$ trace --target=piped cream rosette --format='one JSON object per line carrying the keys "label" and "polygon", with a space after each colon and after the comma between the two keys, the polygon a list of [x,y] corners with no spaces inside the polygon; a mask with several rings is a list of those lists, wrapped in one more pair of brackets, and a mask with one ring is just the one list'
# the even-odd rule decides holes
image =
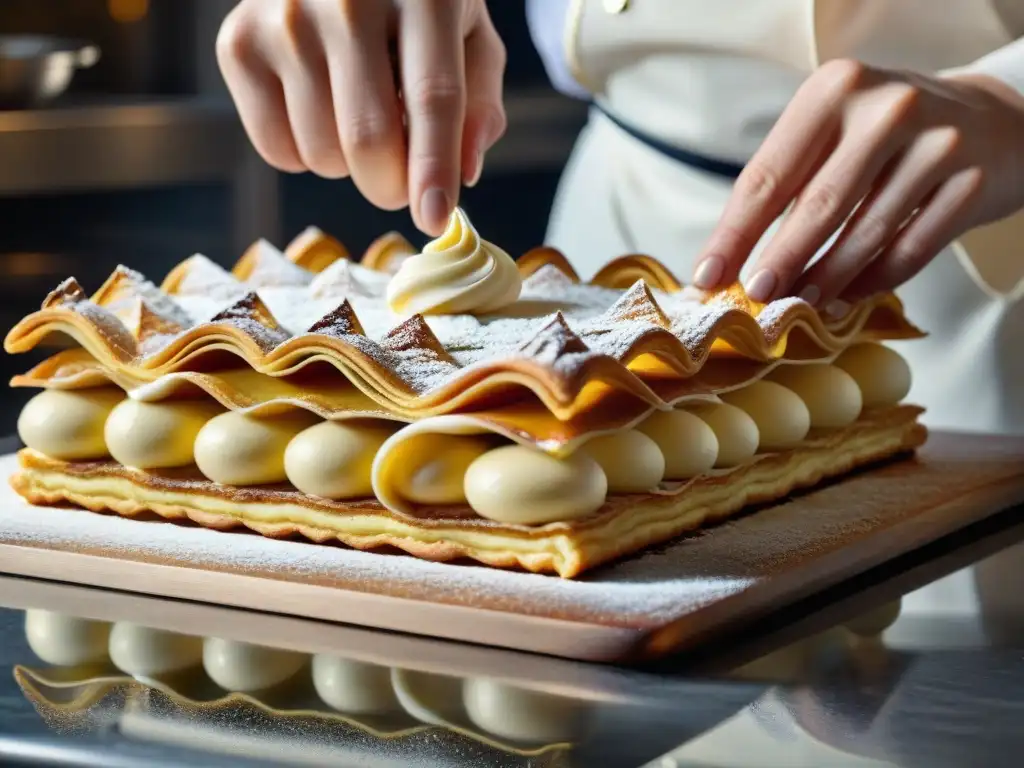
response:
{"label": "piped cream rosette", "polygon": [[482,314],[493,312],[515,302],[522,288],[522,280],[513,259],[496,245],[481,239],[463,211],[457,207],[451,215],[446,230],[440,237],[426,245],[421,253],[405,260],[388,285],[387,302],[392,311],[399,315]]}

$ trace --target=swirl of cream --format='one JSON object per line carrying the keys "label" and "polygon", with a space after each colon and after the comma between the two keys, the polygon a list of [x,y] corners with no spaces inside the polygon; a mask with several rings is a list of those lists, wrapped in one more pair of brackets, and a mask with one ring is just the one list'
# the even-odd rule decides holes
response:
{"label": "swirl of cream", "polygon": [[522,281],[513,259],[502,249],[481,239],[463,211],[457,207],[451,214],[445,233],[425,246],[422,253],[406,259],[388,284],[387,293],[388,306],[397,314],[483,314],[495,311],[516,301],[521,291]]}

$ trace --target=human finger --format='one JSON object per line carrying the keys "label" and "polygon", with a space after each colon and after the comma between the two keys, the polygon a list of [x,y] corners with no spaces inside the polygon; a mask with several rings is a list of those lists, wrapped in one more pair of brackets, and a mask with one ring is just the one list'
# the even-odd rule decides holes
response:
{"label": "human finger", "polygon": [[236,7],[226,18],[219,31],[216,43],[216,53],[219,65],[230,93],[236,105],[243,127],[257,152],[267,163],[281,171],[296,173],[306,170],[298,150],[289,122],[283,87],[279,77],[257,48],[256,23],[246,3]]}
{"label": "human finger", "polygon": [[764,302],[787,294],[813,257],[823,248],[871,189],[904,140],[902,133],[893,129],[898,116],[887,120],[871,121],[866,125],[850,125],[843,139],[799,195],[779,230],[765,248],[752,270],[746,289],[751,298]]}
{"label": "human finger", "polygon": [[392,19],[392,3],[380,0],[362,0],[352,3],[327,3],[322,12],[321,32],[326,50],[336,131],[354,183],[365,198],[380,207],[391,211],[408,205],[407,169],[407,148],[396,76],[389,52],[389,25]]}
{"label": "human finger", "polygon": [[851,301],[879,292],[893,289],[915,275],[958,235],[971,227],[974,204],[981,193],[983,173],[974,167],[960,171],[945,182],[900,231],[893,241],[853,282],[845,293],[845,298]]}
{"label": "human finger", "polygon": [[503,102],[503,81],[506,62],[506,50],[490,19],[484,6],[478,23],[465,40],[466,72],[466,95],[467,99],[462,151],[462,181],[468,186],[474,186],[482,172],[485,154],[505,132],[507,120]]}
{"label": "human finger", "polygon": [[443,230],[449,214],[457,203],[461,177],[462,139],[466,104],[465,50],[461,23],[462,3],[445,0],[419,0],[403,5],[399,25],[402,93],[406,111],[408,137],[410,202],[414,219],[419,229],[435,236]]}
{"label": "human finger", "polygon": [[698,287],[709,289],[733,282],[753,249],[772,223],[777,219],[824,160],[841,127],[843,102],[862,76],[863,67],[854,63],[830,62],[815,73],[798,91],[762,144],[739,176],[721,217],[700,256],[694,274],[694,282]]}
{"label": "human finger", "polygon": [[268,51],[281,79],[289,122],[299,155],[305,167],[315,174],[325,178],[341,178],[349,175],[349,168],[344,157],[336,126],[335,111],[330,98],[331,90],[325,51],[313,19],[306,15],[304,7],[297,3],[285,3],[281,21],[265,28],[263,45]]}
{"label": "human finger", "polygon": [[862,202],[828,251],[798,281],[799,294],[814,304],[818,304],[832,314],[842,314],[844,307],[842,303],[828,309],[857,276],[887,246],[894,240],[902,227],[949,175],[960,141],[958,132],[945,128],[928,131],[906,151],[879,180],[874,190]]}

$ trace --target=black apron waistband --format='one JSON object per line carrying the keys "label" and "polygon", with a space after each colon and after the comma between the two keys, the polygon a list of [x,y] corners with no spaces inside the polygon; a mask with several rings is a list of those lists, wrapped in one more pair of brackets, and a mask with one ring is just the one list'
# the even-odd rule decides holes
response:
{"label": "black apron waistband", "polygon": [[675,161],[700,171],[730,179],[736,179],[743,170],[743,165],[728,161],[710,157],[683,149],[665,142],[644,132],[625,122],[595,102],[593,106],[610,121],[621,130],[646,146]]}

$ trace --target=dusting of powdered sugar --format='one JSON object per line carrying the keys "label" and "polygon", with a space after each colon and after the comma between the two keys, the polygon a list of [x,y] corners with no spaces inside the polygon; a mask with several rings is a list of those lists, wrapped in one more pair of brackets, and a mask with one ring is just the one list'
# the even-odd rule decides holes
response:
{"label": "dusting of powdered sugar", "polygon": [[[701,291],[686,287],[674,294],[654,289],[639,280],[626,291],[575,282],[551,264],[544,266],[525,279],[519,299],[496,315],[440,315],[421,318],[430,334],[417,332],[408,343],[394,344],[409,318],[392,312],[385,298],[389,275],[340,259],[316,275],[294,264],[280,251],[262,240],[245,255],[252,272],[245,282],[199,253],[185,262],[172,298],[139,274],[123,267],[118,269],[131,283],[116,303],[135,295],[153,312],[182,326],[181,333],[155,333],[136,343],[116,315],[90,303],[75,283],[64,285],[50,296],[93,320],[105,335],[130,353],[151,357],[198,326],[216,322],[231,324],[249,336],[266,354],[290,338],[332,328],[329,321],[344,300],[357,321],[334,335],[398,378],[412,391],[423,395],[475,370],[524,358],[567,378],[600,355],[624,362],[649,337],[671,333],[694,360],[703,359],[711,347],[713,329],[730,313],[747,309],[741,298],[722,295],[711,300]],[[799,299],[783,299],[766,305],[754,321],[747,315],[747,326],[759,325],[769,344],[775,344],[794,307],[807,304]],[[265,306],[258,311],[250,304],[257,300]]]}
{"label": "dusting of powdered sugar", "polygon": [[245,283],[250,289],[274,286],[306,286],[313,280],[314,274],[294,263],[282,252],[265,239],[261,239],[254,244],[246,255],[252,262],[252,269]]}
{"label": "dusting of powdered sugar", "polygon": [[43,307],[61,307],[72,311],[87,319],[102,337],[128,355],[134,354],[136,346],[135,341],[128,330],[115,314],[91,301],[74,277],[69,277],[63,281],[49,294],[44,302]]}
{"label": "dusting of powdered sugar", "polygon": [[129,288],[122,299],[118,299],[106,305],[107,310],[116,313],[127,308],[132,299],[140,299],[150,311],[184,329],[190,327],[195,321],[192,315],[183,308],[169,295],[162,291],[142,274],[124,265],[119,265],[114,272],[127,281]]}
{"label": "dusting of powdered sugar", "polygon": [[358,295],[368,297],[384,297],[390,279],[390,275],[366,268],[346,259],[338,259],[315,276],[310,285],[310,293],[315,298],[331,297],[342,298]]}
{"label": "dusting of powdered sugar", "polygon": [[[176,295],[180,304],[184,297],[204,299],[208,301],[218,302],[221,309],[224,304],[235,300],[246,293],[246,287],[228,271],[202,254],[195,254],[178,267],[186,271],[176,287]],[[192,315],[198,319],[204,319],[216,313],[216,309],[207,315],[203,313]]]}
{"label": "dusting of powdered sugar", "polygon": [[266,324],[262,320],[260,309],[261,301],[256,293],[250,293],[234,304],[226,308],[211,319],[211,324],[218,324],[229,325],[240,330],[259,345],[264,351],[268,351],[289,338],[289,333],[280,327]]}
{"label": "dusting of powdered sugar", "polygon": [[798,297],[786,297],[772,302],[766,305],[757,316],[757,322],[769,343],[772,344],[779,339],[786,325],[785,321],[788,314],[798,307],[808,309],[812,308],[805,300]]}

